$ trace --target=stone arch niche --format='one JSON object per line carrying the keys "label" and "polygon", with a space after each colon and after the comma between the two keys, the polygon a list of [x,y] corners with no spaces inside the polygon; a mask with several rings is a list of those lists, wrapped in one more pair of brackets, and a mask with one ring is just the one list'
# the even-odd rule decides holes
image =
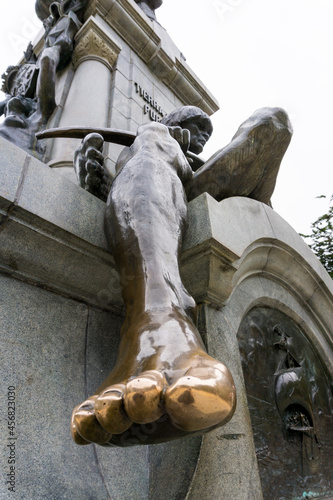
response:
{"label": "stone arch niche", "polygon": [[[192,201],[189,206],[189,230],[185,243],[183,258],[184,282],[202,308],[201,313],[204,318],[206,343],[210,352],[232,353],[232,340],[237,337],[245,385],[246,402],[252,427],[263,496],[265,500],[288,500],[306,498],[332,498],[333,490],[333,411],[332,384],[333,362],[333,288],[331,279],[302,238],[275,212],[268,206],[246,198],[236,197],[217,202],[205,194]],[[204,495],[204,483],[200,484],[200,462],[194,482],[197,493]],[[194,275],[194,265],[200,275]],[[242,437],[233,435],[240,442]],[[209,438],[203,444],[202,453]],[[243,404],[240,397],[237,404]]]}
{"label": "stone arch niche", "polygon": [[332,470],[333,452],[332,413],[332,396],[330,384],[325,368],[311,343],[298,325],[287,315],[276,308],[266,307],[255,307],[247,313],[240,326],[238,336],[248,401],[264,498],[275,499],[301,497],[306,492],[331,491],[333,478]]}

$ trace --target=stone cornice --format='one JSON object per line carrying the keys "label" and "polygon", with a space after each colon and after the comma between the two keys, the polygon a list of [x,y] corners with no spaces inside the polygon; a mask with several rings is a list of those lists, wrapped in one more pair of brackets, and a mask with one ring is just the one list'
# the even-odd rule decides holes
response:
{"label": "stone cornice", "polygon": [[100,15],[105,22],[120,35],[120,36],[130,47],[148,66],[153,73],[186,105],[196,105],[200,107],[210,115],[219,109],[218,102],[185,62],[179,50],[175,45],[166,31],[157,23],[150,20],[136,4],[133,0],[93,0],[86,11],[88,16]]}

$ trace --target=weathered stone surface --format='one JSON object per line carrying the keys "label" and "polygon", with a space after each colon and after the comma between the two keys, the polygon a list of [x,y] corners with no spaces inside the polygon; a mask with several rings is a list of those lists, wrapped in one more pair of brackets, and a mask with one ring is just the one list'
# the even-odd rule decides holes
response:
{"label": "weathered stone surface", "polygon": [[[3,272],[48,288],[70,297],[91,301],[98,307],[109,309],[115,304],[122,305],[118,279],[104,234],[104,203],[68,181],[51,169],[29,156],[23,170],[23,165],[27,155],[15,146],[2,139],[0,144],[4,152],[2,158],[8,158],[8,165],[4,160],[1,166],[2,187],[1,206],[5,207],[2,212],[3,219],[0,228],[0,267]],[[13,154],[17,151],[17,165],[12,161],[8,151]]]}
{"label": "weathered stone surface", "polygon": [[[189,227],[183,248],[183,274],[186,285],[190,290],[192,285],[190,280],[193,275],[190,269],[191,258],[195,261],[197,251],[205,249],[205,241],[213,241],[213,245],[221,255],[221,260],[227,262],[223,269],[227,271],[227,283],[214,283],[223,302],[236,284],[237,279],[241,280],[243,275],[250,272],[250,268],[256,269],[263,268],[262,272],[271,272],[287,280],[292,280],[293,286],[297,289],[299,294],[306,298],[314,292],[318,282],[324,298],[326,288],[332,291],[332,282],[325,270],[303,239],[275,212],[271,208],[253,200],[242,197],[235,197],[217,202],[207,194],[203,194],[189,204]],[[288,274],[289,266],[297,268],[297,272]],[[214,277],[204,274],[202,279],[214,279]],[[328,328],[330,314],[326,308],[328,316],[325,322]],[[227,285],[228,291],[224,290]],[[226,246],[223,242],[228,242]]]}
{"label": "weathered stone surface", "polygon": [[[111,72],[105,65],[98,61],[94,60],[86,60],[79,65],[74,76],[67,98],[66,104],[59,123],[59,127],[73,125],[106,126],[109,113],[109,109],[107,104],[111,90]],[[57,160],[51,162],[50,166],[56,166],[60,163],[65,164],[66,160],[68,166],[71,166],[73,161],[73,153],[81,141],[70,139],[62,139],[55,142],[52,156]]]}
{"label": "weathered stone surface", "polygon": [[0,186],[0,206],[1,214],[14,202],[21,178],[24,165],[27,159],[27,154],[22,150],[18,148],[7,140],[0,138],[1,151],[0,164],[1,181]]}
{"label": "weathered stone surface", "polygon": [[204,436],[197,468],[188,496],[188,500],[215,499],[227,500],[234,498],[241,500],[258,500],[262,498],[251,428],[251,422],[249,414],[239,353],[237,338],[225,322],[223,312],[206,306],[202,306],[200,329],[210,354],[217,359],[228,361],[235,382],[237,397],[237,408],[233,419],[223,427]]}
{"label": "weathered stone surface", "polygon": [[18,202],[18,206],[23,210],[40,218],[47,221],[77,237],[102,248],[107,249],[107,245],[103,228],[103,214],[104,204],[94,197],[89,196],[88,193],[59,176],[57,171],[51,169],[37,160],[32,159],[25,174]]}
{"label": "weathered stone surface", "polygon": [[[243,459],[254,454],[236,340],[237,330],[246,312],[258,305],[276,308],[286,314],[301,327],[329,373],[332,368],[332,282],[302,239],[272,210],[252,200],[235,198],[218,203],[206,194],[189,203],[190,225],[184,245],[184,279],[199,302],[206,302],[205,316],[201,316],[200,331],[211,355],[228,362],[237,386],[238,406],[234,419],[224,428],[205,436],[194,477],[193,471],[200,443],[191,440],[149,448],[119,450],[99,448],[97,456],[91,447],[75,447],[69,438],[68,419],[73,405],[94,390],[114,362],[121,319],[104,311],[120,299],[120,290],[103,234],[104,204],[78,187],[67,183],[53,171],[33,159],[22,170],[26,155],[5,140],[1,142],[6,160],[1,163],[2,186],[1,197],[5,209],[6,224],[1,224],[1,271],[31,283],[30,285],[2,275],[0,289],[2,294],[1,325],[5,356],[3,380],[7,386],[14,382],[18,387],[17,396],[21,474],[18,484],[22,500],[32,491],[34,498],[74,498],[78,491],[80,498],[94,498],[98,500],[132,498],[162,498],[166,487],[165,477],[175,477],[170,499],[180,500],[177,492],[186,490],[181,476],[186,476],[190,499],[234,498],[242,500],[260,498],[255,460]],[[36,447],[37,435],[39,451],[35,471],[30,459]],[[172,457],[176,454],[185,468],[172,469]],[[57,420],[55,435],[51,431],[52,418]],[[133,496],[139,483],[141,497]],[[125,473],[129,476],[126,484],[121,479]],[[103,303],[96,300],[100,290]],[[52,469],[44,469],[47,462],[52,464]],[[42,290],[45,286],[58,294]],[[86,476],[93,478],[89,485]],[[287,269],[294,270],[288,277]],[[55,484],[54,477],[62,478]]]}
{"label": "weathered stone surface", "polygon": [[[2,386],[1,395],[1,423],[2,449],[6,449],[8,433],[6,413],[7,404],[6,397],[8,386],[15,386],[16,400],[16,488],[15,497],[19,499],[36,498],[40,499],[59,498],[72,498],[76,495],[81,498],[93,498],[97,487],[101,492],[105,491],[102,478],[95,460],[93,450],[84,449],[79,452],[72,442],[68,431],[72,401],[84,386],[85,342],[84,332],[87,321],[87,308],[83,305],[1,275],[0,280],[1,307],[0,311],[2,364],[1,369]],[[4,480],[0,487],[0,496],[7,499],[10,493]],[[4,472],[8,470],[7,455],[4,451],[1,455],[2,468]],[[93,482],[86,483],[87,474],[93,478]],[[109,497],[103,493],[99,498],[104,499]]]}
{"label": "weathered stone surface", "polygon": [[102,62],[112,70],[117,61],[118,56],[122,49],[122,47],[109,36],[106,33],[99,23],[91,16],[76,36],[76,44],[73,56],[73,62],[76,67],[83,60],[98,60]]}

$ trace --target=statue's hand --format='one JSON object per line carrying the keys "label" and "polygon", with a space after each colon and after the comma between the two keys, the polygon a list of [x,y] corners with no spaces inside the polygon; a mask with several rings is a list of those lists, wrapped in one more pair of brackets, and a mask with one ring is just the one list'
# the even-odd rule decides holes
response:
{"label": "statue's hand", "polygon": [[103,201],[106,201],[112,183],[113,177],[104,166],[104,158],[102,152],[104,141],[102,135],[95,133],[93,133],[86,136],[83,140],[80,146],[74,153],[74,169],[75,169],[79,185],[83,188]]}
{"label": "statue's hand", "polygon": [[43,20],[43,26],[45,30],[46,34],[48,33],[55,23],[55,19],[51,14],[50,16]]}
{"label": "statue's hand", "polygon": [[178,126],[174,126],[176,127],[168,127],[171,137],[177,141],[181,148],[184,154],[188,151],[190,144],[190,134],[189,130],[185,129],[183,129]]}

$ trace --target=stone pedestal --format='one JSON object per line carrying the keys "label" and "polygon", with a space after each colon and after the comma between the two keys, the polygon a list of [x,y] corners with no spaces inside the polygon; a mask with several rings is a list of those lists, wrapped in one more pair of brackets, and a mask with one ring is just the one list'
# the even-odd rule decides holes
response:
{"label": "stone pedestal", "polygon": [[[149,19],[133,0],[98,0],[89,2],[83,26],[76,35],[73,60],[66,70],[57,74],[57,109],[51,118],[49,127],[79,126],[100,127],[109,127],[136,132],[139,126],[152,120],[158,121],[167,113],[183,105],[197,105],[210,115],[219,109],[217,101],[186,63],[184,57],[161,25]],[[51,167],[60,168],[59,172],[75,182],[72,166],[73,153],[80,141],[67,139],[48,139],[45,160]],[[106,145],[105,150],[108,168],[111,172],[122,148],[115,145]]]}
{"label": "stone pedestal", "polygon": [[[2,350],[0,420],[2,441],[1,466],[3,478],[14,478],[16,499],[146,500],[261,500],[262,494],[259,473],[263,482],[265,499],[273,500],[263,470],[252,398],[248,404],[243,374],[237,337],[253,309],[266,307],[285,315],[303,334],[328,381],[332,378],[333,355],[332,343],[333,301],[332,281],[302,239],[272,209],[250,199],[234,198],[218,203],[206,193],[189,203],[189,228],[184,244],[182,260],[183,281],[199,306],[199,329],[209,353],[226,364],[234,377],[238,400],[236,413],[227,425],[204,436],[184,439],[165,444],[122,449],[75,445],[70,438],[70,418],[73,407],[95,391],[114,365],[124,313],[118,277],[103,229],[104,203],[76,186],[71,159],[79,141],[68,139],[47,140],[45,165],[0,138],[0,324]],[[133,0],[92,0],[88,6],[83,25],[76,37],[72,64],[57,74],[56,97],[58,106],[49,123],[50,127],[79,126],[119,128],[135,132],[138,126],[151,120],[160,120],[165,114],[182,105],[197,105],[210,115],[218,109],[218,103],[189,67],[163,27],[149,19]],[[105,145],[106,166],[113,171],[121,146]],[[318,479],[317,496],[328,494],[330,477],[326,482]],[[10,483],[0,482],[0,498],[10,497]],[[263,463],[270,475],[274,470],[274,455],[268,450],[273,462]],[[288,498],[297,498],[302,485],[298,484]],[[323,442],[321,456],[328,458],[327,441]],[[327,407],[317,408],[330,423]],[[316,467],[322,464],[316,455]],[[43,47],[39,41],[37,52]]]}
{"label": "stone pedestal", "polygon": [[[271,209],[250,199],[232,198],[219,203],[205,194],[189,203],[189,228],[184,245],[182,272],[185,284],[200,306],[199,328],[210,354],[225,363],[231,371],[236,384],[238,403],[235,415],[227,425],[202,437],[188,438],[161,445],[136,447],[123,449],[75,445],[70,438],[69,425],[72,408],[95,390],[114,364],[124,312],[118,279],[103,231],[104,203],[1,138],[0,182],[0,248],[2,376],[1,406],[2,474],[9,472],[7,444],[10,438],[7,422],[7,387],[15,387],[16,408],[15,419],[16,499],[53,499],[73,498],[103,500],[191,499],[256,500],[262,498],[257,462],[237,340],[238,327],[252,308],[259,306],[273,307],[286,314],[302,328],[328,374],[332,367],[333,286],[331,280],[302,239]],[[0,487],[1,499],[9,493],[3,480]]]}
{"label": "stone pedestal", "polygon": [[[5,451],[8,434],[6,415],[6,388],[15,385],[16,399],[16,498],[72,498],[104,500],[154,499],[168,499],[196,498],[209,475],[209,486],[205,498],[227,498],[235,483],[243,483],[234,499],[260,499],[260,487],[236,337],[232,336],[226,342],[219,326],[219,313],[208,304],[201,307],[200,328],[211,353],[228,364],[236,381],[238,398],[236,415],[228,425],[203,438],[189,438],[162,445],[122,449],[91,446],[79,447],[71,441],[69,425],[72,408],[96,389],[115,362],[120,328],[124,313],[118,280],[103,232],[104,203],[62,177],[57,172],[25,154],[1,138],[1,220],[0,243],[1,314],[2,370],[3,387],[1,406],[2,446]],[[2,470],[7,471],[7,455],[2,452]],[[6,495],[8,487],[2,482],[0,495]]]}

